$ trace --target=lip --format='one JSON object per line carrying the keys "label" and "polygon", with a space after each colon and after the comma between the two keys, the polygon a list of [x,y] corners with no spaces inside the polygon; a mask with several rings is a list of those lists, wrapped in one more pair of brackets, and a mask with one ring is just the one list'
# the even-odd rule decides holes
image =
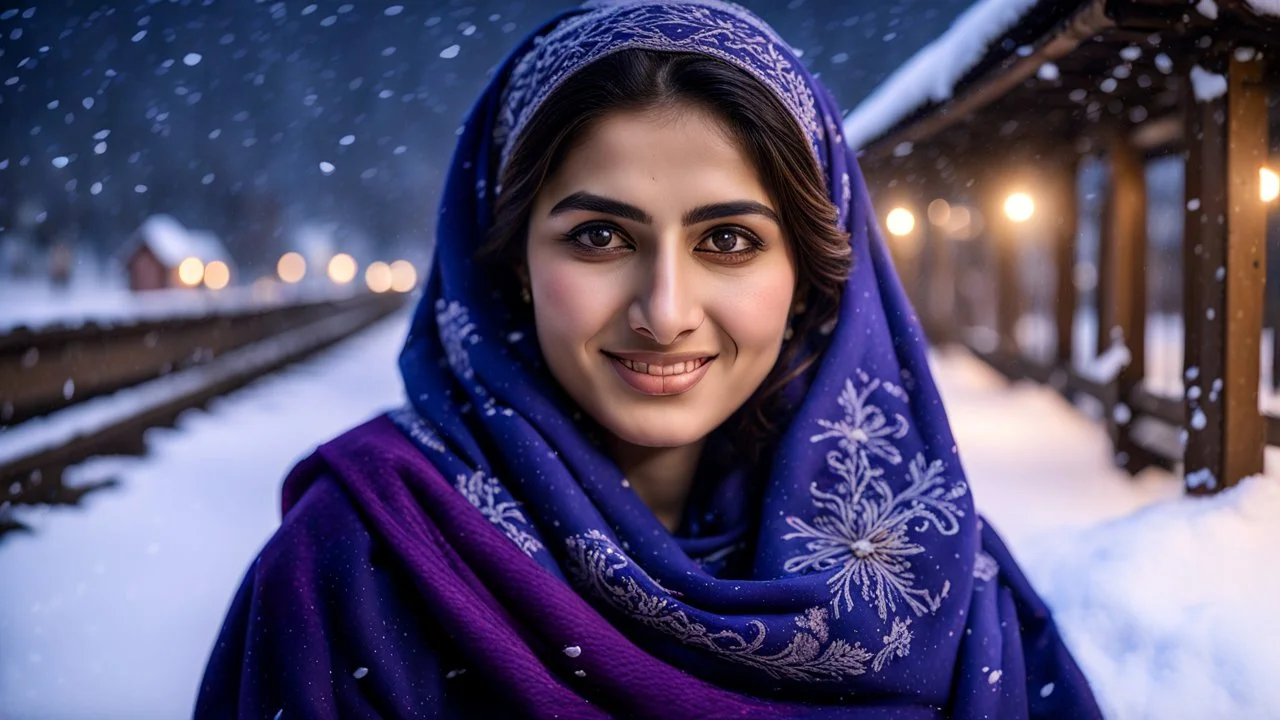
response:
{"label": "lip", "polygon": [[[657,353],[605,352],[613,368],[622,380],[634,389],[647,395],[658,396],[667,396],[681,394],[690,390],[700,382],[716,359],[716,355],[700,353],[666,354]],[[663,366],[665,374],[653,374],[634,369],[636,363]],[[690,363],[701,363],[690,369],[677,369],[672,367]]]}

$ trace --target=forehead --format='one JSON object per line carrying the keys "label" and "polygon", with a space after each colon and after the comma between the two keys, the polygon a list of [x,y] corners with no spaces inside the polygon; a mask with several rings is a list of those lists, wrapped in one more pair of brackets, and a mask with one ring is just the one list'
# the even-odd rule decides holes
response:
{"label": "forehead", "polygon": [[611,113],[587,127],[566,154],[547,186],[547,191],[568,192],[583,190],[623,194],[670,190],[669,195],[683,194],[692,205],[712,197],[730,196],[768,203],[768,195],[750,158],[727,126],[709,112],[686,106],[668,109]]}

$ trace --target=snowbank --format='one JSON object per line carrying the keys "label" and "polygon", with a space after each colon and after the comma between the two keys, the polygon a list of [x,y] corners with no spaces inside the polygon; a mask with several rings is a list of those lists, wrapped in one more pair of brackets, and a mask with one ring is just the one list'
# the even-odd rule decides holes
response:
{"label": "snowbank", "polygon": [[936,362],[936,372],[978,508],[1007,541],[1031,581],[1051,607],[1067,641],[1094,688],[1108,718],[1167,720],[1280,718],[1280,642],[1280,574],[1270,570],[1280,550],[1280,450],[1268,449],[1269,474],[1212,498],[1184,497],[1179,479],[1154,468],[1132,478],[1112,466],[1104,429],[1074,410],[1051,389],[1027,384],[1011,385],[967,354],[953,353]]}
{"label": "snowbank", "polygon": [[209,411],[182,414],[175,429],[149,430],[150,456],[143,458],[98,458],[69,471],[68,484],[109,477],[120,478],[120,487],[88,495],[81,508],[20,508],[19,519],[36,531],[4,537],[0,550],[0,718],[157,720],[190,716],[204,665],[233,593],[254,555],[278,524],[279,486],[287,469],[319,443],[384,409],[400,404],[403,392],[394,361],[408,327],[408,313],[398,313],[337,347],[211,404]]}
{"label": "snowbank", "polygon": [[1254,478],[1213,498],[1179,498],[1095,527],[1050,533],[1022,548],[1030,577],[1053,608],[1067,640],[1089,678],[1109,718],[1275,718],[1280,711],[1280,684],[1274,681],[1280,666],[1280,605],[1280,574],[1274,571],[1280,553],[1280,477]]}

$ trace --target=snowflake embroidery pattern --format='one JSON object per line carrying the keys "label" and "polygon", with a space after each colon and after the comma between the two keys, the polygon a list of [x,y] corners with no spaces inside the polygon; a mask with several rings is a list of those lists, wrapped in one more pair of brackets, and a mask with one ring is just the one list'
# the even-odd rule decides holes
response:
{"label": "snowflake embroidery pattern", "polygon": [[389,415],[390,419],[420,445],[440,453],[446,452],[446,447],[436,431],[425,421],[418,414],[411,406],[405,406],[392,411]]}
{"label": "snowflake embroidery pattern", "polygon": [[526,554],[532,557],[533,553],[544,548],[542,543],[523,526],[528,526],[529,522],[519,508],[521,503],[511,500],[501,500],[500,495],[504,492],[495,478],[488,477],[483,471],[476,471],[469,476],[461,474],[456,477],[456,488],[469,501],[492,523],[497,526]]}
{"label": "snowflake embroidery pattern", "polygon": [[869,665],[877,672],[892,658],[907,656],[911,642],[910,621],[895,621],[889,634],[883,637],[884,646],[874,654],[858,643],[832,637],[829,628],[829,610],[825,607],[811,608],[794,619],[795,634],[783,649],[770,653],[763,650],[769,630],[760,619],[749,619],[745,633],[730,628],[712,629],[694,620],[670,597],[649,591],[646,586],[661,590],[655,581],[638,568],[634,568],[624,554],[601,532],[593,530],[567,538],[570,574],[576,583],[642,624],[674,638],[683,644],[701,649],[724,659],[760,670],[774,678],[808,682],[836,681],[866,673]]}
{"label": "snowflake embroidery pattern", "polygon": [[442,298],[437,300],[435,306],[440,338],[445,350],[448,363],[459,377],[469,380],[474,377],[468,352],[470,346],[480,342],[480,338],[476,333],[476,325],[470,321],[468,309],[457,301],[447,301]]}
{"label": "snowflake embroidery pattern", "polygon": [[827,454],[828,467],[839,479],[830,490],[812,482],[809,493],[818,512],[809,520],[789,515],[785,520],[794,531],[783,536],[786,540],[805,540],[804,552],[783,564],[786,572],[832,572],[827,582],[833,593],[832,603],[836,616],[855,607],[855,594],[875,608],[882,621],[903,604],[917,615],[935,612],[950,590],[949,580],[936,592],[918,585],[911,558],[926,551],[915,536],[932,528],[943,535],[957,534],[964,511],[956,501],[968,492],[964,482],[949,483],[942,461],[929,462],[919,453],[906,467],[906,487],[898,489],[886,477],[886,468],[873,464],[873,460],[898,473],[902,456],[891,440],[903,438],[910,427],[900,414],[891,422],[882,410],[867,401],[881,383],[863,376],[864,390],[859,393],[848,380],[839,402],[846,416],[838,421],[818,420],[818,424],[827,430],[811,437],[813,443],[836,439],[838,448]]}
{"label": "snowflake embroidery pattern", "polygon": [[534,40],[535,46],[518,61],[503,92],[494,140],[501,149],[500,167],[505,167],[516,138],[546,98],[575,71],[608,54],[627,49],[692,52],[716,56],[748,72],[774,91],[809,137],[812,152],[822,166],[816,139],[822,136],[814,96],[800,71],[799,65],[782,52],[785,43],[745,11],[733,3],[703,1],[657,5],[631,4],[623,2],[593,3],[589,12],[565,20],[549,33]]}

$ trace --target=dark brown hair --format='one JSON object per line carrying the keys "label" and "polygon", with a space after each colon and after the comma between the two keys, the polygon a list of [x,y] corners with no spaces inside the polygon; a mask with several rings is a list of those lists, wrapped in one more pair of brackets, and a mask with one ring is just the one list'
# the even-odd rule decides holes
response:
{"label": "dark brown hair", "polygon": [[[739,447],[762,450],[776,439],[778,429],[769,418],[783,408],[782,388],[812,365],[821,350],[819,329],[834,319],[852,259],[847,236],[837,226],[837,212],[827,196],[824,178],[802,129],[777,96],[747,72],[711,56],[626,49],[609,55],[574,73],[545,100],[517,138],[501,178],[491,233],[477,256],[513,271],[524,262],[529,214],[536,195],[573,146],[596,121],[613,112],[674,109],[690,105],[704,109],[723,122],[753,164],[777,208],[784,235],[790,245],[797,267],[797,301],[803,310],[792,319],[793,338],[785,343],[773,371],[739,413]],[[513,283],[499,283],[500,287],[520,287]]]}

